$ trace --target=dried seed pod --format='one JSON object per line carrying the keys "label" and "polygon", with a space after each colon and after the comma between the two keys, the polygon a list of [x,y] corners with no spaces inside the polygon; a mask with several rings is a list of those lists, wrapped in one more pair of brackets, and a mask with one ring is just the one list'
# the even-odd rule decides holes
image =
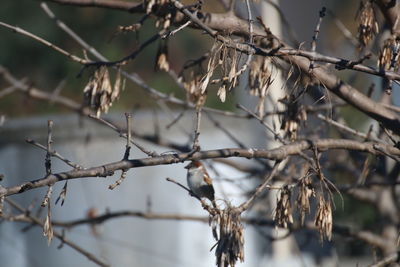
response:
{"label": "dried seed pod", "polygon": [[360,2],[360,6],[358,11],[357,12],[357,17],[359,22],[358,33],[358,38],[361,45],[365,47],[374,37],[379,31],[379,29],[377,21],[375,12],[373,8],[373,4],[371,0],[367,0],[366,2],[362,1]]}
{"label": "dried seed pod", "polygon": [[215,42],[213,46],[210,53],[209,62],[208,62],[206,75],[201,79],[200,87],[201,89],[201,93],[204,94],[210,81],[210,79],[218,65],[219,65],[220,60],[219,53],[224,45],[216,43]]}
{"label": "dried seed pod", "polygon": [[87,84],[84,89],[84,106],[89,107],[95,111],[97,116],[100,116],[101,112],[107,112],[115,100],[119,98],[120,93],[121,89],[121,77],[118,71],[114,87],[112,87],[107,67],[101,66],[92,76]]}
{"label": "dried seed pod", "polygon": [[301,219],[301,224],[304,225],[304,222],[305,214],[310,212],[310,197],[315,197],[315,191],[312,185],[311,176],[309,175],[304,176],[306,177],[301,178],[300,183],[299,181],[300,187],[297,199],[296,205],[299,210]]}
{"label": "dried seed pod", "polygon": [[270,59],[267,57],[256,57],[256,59],[252,61],[250,65],[249,78],[248,82],[250,90],[250,94],[259,97],[259,101],[256,110],[257,114],[262,118],[264,114],[264,108],[265,98],[267,95],[269,86],[272,84],[271,73],[270,67],[271,63]]}
{"label": "dried seed pod", "polygon": [[277,201],[277,206],[274,212],[273,217],[278,227],[279,226],[285,228],[287,228],[289,224],[293,224],[293,219],[291,205],[291,192],[288,186],[286,185],[280,190],[280,194]]}
{"label": "dried seed pod", "polygon": [[226,98],[226,83],[223,83],[220,87],[217,92],[217,96],[220,98],[221,102],[225,102]]}
{"label": "dried seed pod", "polygon": [[121,33],[136,32],[141,28],[142,24],[138,23],[133,24],[128,26],[118,26],[117,30],[118,32],[116,33]]}
{"label": "dried seed pod", "polygon": [[227,267],[229,266],[234,267],[237,261],[240,260],[242,263],[244,260],[244,230],[241,221],[240,213],[234,208],[229,206],[218,214],[219,232],[219,238],[215,254],[216,256],[216,263],[218,267]]}
{"label": "dried seed pod", "polygon": [[43,225],[43,235],[47,237],[48,243],[49,246],[54,236],[54,233],[51,221],[51,212],[50,203],[48,206],[48,212],[45,221]]}
{"label": "dried seed pod", "polygon": [[332,225],[333,225],[331,204],[330,201],[326,201],[322,196],[319,196],[318,200],[317,209],[316,215],[314,223],[316,227],[317,227],[320,234],[320,238],[322,242],[323,241],[325,236],[330,242],[332,235]]}
{"label": "dried seed pod", "polygon": [[290,94],[290,96],[280,100],[280,101],[286,105],[286,109],[282,116],[282,122],[281,129],[285,131],[286,135],[293,141],[297,139],[297,134],[300,128],[302,122],[307,122],[307,114],[303,107],[299,105],[294,96]]}
{"label": "dried seed pod", "polygon": [[156,70],[162,70],[168,72],[170,68],[168,60],[168,45],[166,41],[163,41],[160,45],[158,49],[156,62],[155,67]]}
{"label": "dried seed pod", "polygon": [[219,219],[220,217],[218,213],[214,214],[210,214],[209,219],[209,225],[212,229],[212,233],[214,238],[218,241],[218,226],[220,225],[220,221]]}
{"label": "dried seed pod", "polygon": [[146,14],[150,14],[152,11],[153,7],[157,5],[160,6],[165,4],[169,2],[169,0],[143,0],[143,5],[146,9]]}
{"label": "dried seed pod", "polygon": [[205,104],[207,96],[207,90],[203,93],[200,87],[201,85],[201,79],[200,75],[196,75],[192,70],[189,75],[188,79],[183,81],[183,84],[185,88],[186,92],[186,96],[188,101],[195,104],[197,108],[201,107]]}
{"label": "dried seed pod", "polygon": [[378,66],[380,69],[397,71],[400,62],[398,61],[400,60],[399,55],[400,45],[400,41],[398,37],[396,38],[391,37],[386,40],[385,41],[379,55]]}

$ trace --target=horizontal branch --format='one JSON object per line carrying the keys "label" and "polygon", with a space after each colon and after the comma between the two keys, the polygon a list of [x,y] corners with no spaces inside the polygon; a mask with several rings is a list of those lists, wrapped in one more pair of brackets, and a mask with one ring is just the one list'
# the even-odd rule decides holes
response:
{"label": "horizontal branch", "polygon": [[[149,220],[168,220],[191,221],[208,223],[209,218],[204,216],[200,216],[165,213],[156,213],[137,211],[121,211],[117,212],[107,213],[92,218],[88,218],[70,221],[54,221],[52,222],[54,226],[69,228],[89,224],[101,224],[109,220],[118,218],[133,217]],[[332,230],[336,233],[346,237],[351,237],[377,247],[385,247],[387,243],[384,238],[372,232],[363,230],[357,231],[345,226],[334,225]],[[249,225],[277,227],[275,221],[263,218],[251,218],[245,217],[240,220]],[[292,226],[290,230],[295,231],[305,228],[312,230],[316,230],[315,225],[311,222],[304,225],[297,224]]]}
{"label": "horizontal branch", "polygon": [[113,9],[126,11],[131,12],[144,12],[145,10],[143,6],[143,3],[131,2],[115,0],[60,0],[44,0],[47,2],[53,2],[64,5],[73,5],[83,7],[90,7],[109,8]]}
{"label": "horizontal branch", "polygon": [[393,263],[398,262],[400,258],[400,251],[395,252],[387,256],[381,260],[375,263],[368,266],[369,267],[379,267],[392,266],[389,264]]}
{"label": "horizontal branch", "polygon": [[230,148],[224,149],[201,151],[194,153],[177,153],[169,154],[157,157],[137,159],[124,160],[82,170],[73,170],[55,174],[51,174],[44,178],[24,183],[16,186],[5,188],[0,186],[0,197],[21,193],[25,191],[49,185],[60,181],[79,178],[94,177],[105,177],[113,175],[115,171],[148,166],[165,165],[180,163],[191,160],[197,160],[217,158],[239,157],[251,159],[254,158],[263,158],[273,160],[282,160],[289,156],[297,155],[306,150],[315,148],[321,151],[332,149],[344,149],[370,153],[375,155],[385,153],[394,156],[400,156],[400,150],[390,145],[379,144],[374,142],[361,142],[352,140],[340,139],[322,139],[314,141],[308,140],[296,142],[287,145],[283,145],[275,149],[270,150],[249,148],[245,149]]}
{"label": "horizontal branch", "polygon": [[90,224],[100,224],[111,219],[117,218],[128,217],[136,217],[144,219],[153,220],[180,220],[191,221],[206,222],[210,221],[208,217],[200,216],[182,215],[176,214],[164,214],[148,212],[134,211],[120,211],[118,212],[106,213],[102,215],[97,216],[93,218],[88,218],[71,221],[67,222],[57,221],[52,221],[54,226],[63,227],[69,228],[81,225]]}
{"label": "horizontal branch", "polygon": [[[65,235],[56,231],[53,232],[53,233],[55,237],[59,239],[62,243],[67,245],[81,254],[87,257],[87,259],[95,263],[99,266],[106,267],[110,267],[110,265],[104,262],[91,253],[86,250],[76,243],[71,241],[65,237]],[[9,199],[5,200],[14,208],[24,214],[24,216],[19,216],[18,218],[14,218],[11,220],[16,221],[22,221],[29,222],[33,224],[37,225],[43,228],[44,224],[40,219],[30,214],[29,210],[28,210],[22,207],[17,203]]]}
{"label": "horizontal branch", "polygon": [[[169,220],[192,221],[208,223],[209,218],[204,216],[185,215],[181,214],[163,213],[156,213],[137,211],[131,211],[128,210],[124,211],[120,211],[102,214],[92,218],[88,218],[69,221],[52,221],[53,226],[69,228],[89,224],[95,225],[96,224],[101,224],[107,221],[118,218],[134,217],[149,220]],[[346,237],[351,237],[362,241],[374,246],[382,248],[387,246],[387,243],[384,238],[372,232],[363,230],[357,231],[345,226],[334,225],[332,230],[336,233]],[[270,219],[253,217],[253,218],[245,217],[240,220],[245,224],[260,226],[277,227],[275,221]],[[304,229],[317,230],[317,229],[313,222],[309,222],[303,225],[297,223],[288,229],[292,232]],[[13,221],[30,222],[31,219],[24,216],[14,217],[16,216],[10,216]],[[391,260],[395,257],[391,254],[389,260]],[[7,219],[7,215],[3,218]],[[376,266],[382,266],[381,264]]]}

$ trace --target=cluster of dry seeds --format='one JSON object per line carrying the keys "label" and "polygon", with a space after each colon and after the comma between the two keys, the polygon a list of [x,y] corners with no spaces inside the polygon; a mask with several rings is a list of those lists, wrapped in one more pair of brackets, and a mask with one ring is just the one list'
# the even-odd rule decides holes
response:
{"label": "cluster of dry seeds", "polygon": [[228,207],[222,210],[219,210],[219,212],[211,217],[210,216],[210,221],[211,225],[214,225],[213,230],[214,237],[218,236],[215,227],[219,228],[218,229],[219,237],[215,253],[216,257],[216,263],[218,267],[234,267],[239,259],[242,263],[244,260],[244,231],[243,226],[241,222],[241,215],[239,211],[235,208],[228,205]]}
{"label": "cluster of dry seeds", "polygon": [[277,226],[284,227],[282,228],[287,228],[288,226],[289,225],[293,223],[293,219],[291,207],[291,192],[288,186],[284,186],[280,191],[280,195],[279,195],[276,208],[273,215],[273,218],[276,222]]}
{"label": "cluster of dry seeds", "polygon": [[182,78],[181,76],[181,80],[183,80],[183,84],[185,88],[187,100],[191,103],[195,104],[197,108],[202,107],[205,103],[207,96],[206,92],[203,93],[200,89],[201,81],[202,78],[200,74],[196,74],[192,69],[189,74],[187,79]]}
{"label": "cluster of dry seeds", "polygon": [[299,187],[299,193],[297,199],[296,205],[300,213],[301,223],[303,226],[304,224],[305,214],[310,212],[310,199],[313,195],[315,198],[315,191],[312,185],[311,176],[307,176],[300,180]]}
{"label": "cluster of dry seeds", "polygon": [[325,200],[322,196],[319,196],[318,201],[317,207],[317,211],[314,223],[317,228],[318,228],[320,234],[321,242],[325,237],[329,240],[331,240],[332,234],[332,227],[333,223],[332,216],[332,210],[330,201]]}
{"label": "cluster of dry seeds", "polygon": [[152,13],[152,10],[155,5],[161,6],[169,2],[169,0],[143,0],[143,4],[146,8],[146,14],[148,14]]}
{"label": "cluster of dry seeds", "polygon": [[358,34],[358,38],[361,45],[365,47],[369,44],[369,43],[379,31],[378,25],[375,12],[373,8],[373,4],[372,1],[368,0],[366,2],[362,1],[360,2],[360,6],[357,15],[359,21]]}
{"label": "cluster of dry seeds", "polygon": [[282,121],[281,128],[290,139],[292,141],[296,140],[302,121],[303,125],[307,120],[307,113],[301,105],[296,100],[292,94],[290,96],[280,100],[286,107],[285,111],[282,116]]}
{"label": "cluster of dry seeds", "polygon": [[156,67],[157,70],[162,70],[168,72],[170,68],[168,60],[168,46],[166,41],[162,41],[164,42],[161,42],[157,52]]}
{"label": "cluster of dry seeds", "polygon": [[396,71],[398,70],[399,60],[399,56],[400,42],[399,38],[390,37],[385,41],[383,46],[380,52],[378,63],[378,67],[385,70],[391,70]]}
{"label": "cluster of dry seeds", "polygon": [[269,86],[271,85],[273,81],[271,77],[271,72],[270,68],[271,64],[271,59],[267,57],[255,57],[255,59],[251,62],[250,66],[249,75],[249,80],[248,82],[250,90],[250,94],[258,97],[259,99],[258,106],[257,104],[256,110],[259,116],[263,117],[265,98],[267,95]]}
{"label": "cluster of dry seeds", "polygon": [[119,70],[113,87],[111,84],[110,77],[108,70],[106,66],[100,66],[91,77],[88,83],[84,89],[84,106],[90,107],[91,109],[95,111],[98,117],[103,112],[107,112],[115,100],[119,98],[120,92],[123,87],[121,84],[121,78]]}
{"label": "cluster of dry seeds", "polygon": [[[321,241],[323,241],[325,237],[329,240],[331,240],[332,234],[332,214],[331,201],[324,198],[322,193],[318,198],[317,209],[314,221],[314,223],[320,233]],[[273,214],[273,218],[275,221],[277,226],[287,228],[293,223],[293,219],[291,203],[291,190],[288,185],[286,185],[280,189],[280,193],[277,200],[277,206]],[[301,223],[303,226],[304,222],[305,214],[310,212],[310,201],[311,197],[316,197],[316,193],[309,175],[307,175],[299,180],[299,191],[296,206],[300,213]]]}

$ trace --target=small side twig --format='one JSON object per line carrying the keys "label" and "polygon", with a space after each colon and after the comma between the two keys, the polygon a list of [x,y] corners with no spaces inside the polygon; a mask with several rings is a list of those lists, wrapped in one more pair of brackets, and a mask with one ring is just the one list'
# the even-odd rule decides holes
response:
{"label": "small side twig", "polygon": [[[67,239],[66,239],[64,235],[56,231],[53,231],[53,235],[67,245],[81,254],[85,256],[91,261],[95,263],[99,266],[105,267],[109,267],[110,265],[97,258],[97,257],[84,249],[73,242]],[[33,223],[42,227],[44,227],[44,223],[38,218],[34,216],[31,215],[26,209],[22,208],[19,204],[8,198],[6,200],[8,204],[9,204],[17,210],[24,213],[30,220]]]}
{"label": "small side twig", "polygon": [[68,181],[66,181],[62,189],[62,190],[59,195],[55,202],[56,206],[57,204],[61,199],[61,206],[65,205],[64,204],[67,192]]}
{"label": "small side twig", "polygon": [[33,39],[60,53],[66,56],[70,59],[81,64],[87,64],[91,61],[86,60],[74,55],[51,43],[44,39],[25,30],[21,28],[13,26],[9,24],[0,21],[0,26],[7,28],[13,31],[14,32],[24,35]]}
{"label": "small side twig", "polygon": [[353,129],[347,126],[333,120],[321,114],[318,114],[317,117],[322,120],[333,126],[334,126],[339,129],[346,132],[358,137],[362,137],[360,138],[371,140],[376,142],[381,143],[381,140],[378,139],[366,134]]}
{"label": "small side twig", "polygon": [[398,251],[396,252],[391,254],[387,256],[375,263],[368,266],[369,267],[380,267],[389,266],[390,264],[395,262],[399,260],[400,258],[400,251]]}
{"label": "small side twig", "polygon": [[182,30],[191,24],[191,21],[190,20],[188,21],[182,25],[175,29],[164,34],[164,35],[160,38],[165,39],[169,37],[174,35],[181,30]]}
{"label": "small side twig", "polygon": [[258,120],[262,125],[266,127],[268,131],[269,131],[273,134],[274,138],[279,140],[282,144],[286,144],[286,142],[278,133],[274,131],[274,129],[258,116],[254,113],[242,105],[241,104],[237,104],[237,107],[248,113],[250,116]]}
{"label": "small side twig", "polygon": [[[94,115],[88,115],[89,117],[90,118],[109,127],[115,131],[120,134],[120,137],[127,138],[127,135],[123,133],[122,134],[122,130],[112,123],[104,119],[100,118],[98,118]],[[130,144],[131,143],[140,150],[147,155],[151,157],[155,157],[160,155],[154,151],[150,151],[146,149],[142,146],[137,143],[133,140],[130,140]]]}
{"label": "small side twig", "polygon": [[196,194],[191,190],[185,186],[171,178],[167,177],[166,180],[169,182],[171,182],[177,185],[185,190],[189,193],[189,195],[195,198],[200,201],[201,205],[202,205],[203,209],[207,210],[210,214],[214,214],[215,212],[215,208],[214,210],[211,206],[207,205],[205,201],[203,200]]}
{"label": "small side twig", "polygon": [[52,140],[52,132],[53,122],[54,121],[50,120],[48,122],[48,128],[47,145],[47,150],[45,159],[45,163],[46,173],[47,175],[51,174],[51,146],[53,141]]}
{"label": "small side twig", "polygon": [[[75,163],[68,159],[64,157],[60,154],[54,150],[53,150],[49,152],[52,157],[56,157],[75,169],[84,169],[84,167],[76,163]],[[47,148],[43,145],[31,139],[27,139],[26,142],[44,150],[47,150]]]}
{"label": "small side twig", "polygon": [[182,110],[169,124],[164,127],[167,129],[169,129],[181,119],[184,115],[187,110],[186,108]]}
{"label": "small side twig", "polygon": [[255,192],[248,200],[243,203],[237,208],[238,212],[242,213],[248,209],[253,203],[258,196],[265,190],[269,188],[269,183],[272,179],[277,173],[279,169],[279,166],[282,161],[277,161],[272,169],[270,173],[266,178],[263,183],[259,186]]}
{"label": "small side twig", "polygon": [[[128,160],[130,155],[131,145],[131,123],[132,115],[129,113],[125,113],[126,120],[127,126],[127,140],[125,152],[123,158],[123,160]],[[113,184],[108,186],[111,191],[121,184],[126,177],[127,175],[127,169],[123,169],[120,178]]]}
{"label": "small side twig", "polygon": [[201,111],[202,111],[201,107],[200,107],[196,109],[196,125],[194,133],[194,137],[192,151],[190,152],[189,153],[188,157],[190,157],[195,153],[199,151],[200,151],[199,137],[200,133],[201,115]]}
{"label": "small side twig", "polygon": [[[48,176],[52,174],[51,167],[51,146],[53,142],[52,139],[52,132],[53,122],[54,121],[50,120],[48,122],[48,128],[47,145],[47,149],[45,160],[46,175]],[[47,206],[49,203],[53,189],[53,184],[48,185],[48,189],[43,201],[41,205],[43,207]],[[49,214],[50,212],[50,205],[49,207]]]}
{"label": "small side twig", "polygon": [[[326,14],[326,8],[324,7],[323,6],[321,10],[319,13],[319,19],[315,29],[311,44],[311,49],[312,53],[315,53],[317,44],[318,35],[320,31],[320,28],[322,21]],[[310,61],[309,72],[312,72],[314,68],[314,59],[311,59]]]}

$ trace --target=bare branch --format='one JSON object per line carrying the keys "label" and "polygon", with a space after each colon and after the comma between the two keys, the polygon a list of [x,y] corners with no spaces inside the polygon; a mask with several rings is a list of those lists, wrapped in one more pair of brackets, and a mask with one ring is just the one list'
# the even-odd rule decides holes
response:
{"label": "bare branch", "polygon": [[44,39],[25,30],[15,26],[10,25],[6,23],[0,21],[0,26],[7,28],[13,31],[14,32],[24,35],[33,39],[41,43],[58,52],[64,55],[70,59],[81,64],[86,64],[90,62],[86,60],[72,54],[53,44]]}
{"label": "bare branch", "polygon": [[[109,267],[110,265],[106,263],[105,263],[92,254],[81,247],[75,243],[67,239],[66,239],[64,235],[56,231],[53,232],[53,233],[55,237],[56,237],[60,240],[65,244],[66,244],[70,247],[75,250],[79,253],[85,256],[91,261],[102,267]],[[31,222],[43,228],[44,224],[41,220],[31,215],[28,211],[12,200],[10,199],[6,199],[7,204],[8,203],[17,210],[23,213],[28,217]]]}
{"label": "bare branch", "polygon": [[197,160],[217,158],[237,157],[250,158],[263,158],[273,160],[282,160],[288,156],[299,155],[300,152],[310,149],[316,149],[323,151],[330,149],[342,149],[353,150],[375,154],[380,154],[384,151],[389,154],[396,156],[400,156],[400,149],[388,145],[380,144],[373,142],[360,142],[351,140],[339,139],[320,139],[313,141],[302,141],[284,145],[272,150],[256,149],[225,149],[202,151],[191,153],[176,153],[156,157],[139,159],[125,160],[120,161],[82,170],[74,170],[50,175],[44,178],[24,183],[20,185],[0,190],[0,197],[21,193],[25,191],[41,187],[54,183],[65,180],[90,177],[106,177],[112,175],[115,171],[133,168],[148,166],[165,165],[184,162],[190,160]]}

